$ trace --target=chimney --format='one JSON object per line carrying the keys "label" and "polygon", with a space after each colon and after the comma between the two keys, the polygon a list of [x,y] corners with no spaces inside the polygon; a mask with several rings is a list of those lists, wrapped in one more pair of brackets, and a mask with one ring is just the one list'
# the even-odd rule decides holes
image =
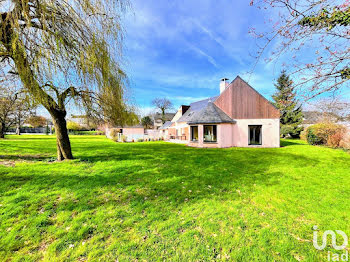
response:
{"label": "chimney", "polygon": [[222,78],[220,82],[220,94],[225,90],[228,85],[227,79],[228,81],[229,79],[227,78]]}

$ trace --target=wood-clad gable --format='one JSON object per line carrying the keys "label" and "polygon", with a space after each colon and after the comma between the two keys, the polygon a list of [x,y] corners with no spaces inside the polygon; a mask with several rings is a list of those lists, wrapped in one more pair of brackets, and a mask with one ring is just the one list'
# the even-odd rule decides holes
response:
{"label": "wood-clad gable", "polygon": [[265,98],[247,83],[238,76],[237,76],[235,80],[231,82],[228,86],[216,100],[214,103],[217,106],[229,116],[233,119],[266,119],[279,118],[280,116],[279,110],[276,108]]}

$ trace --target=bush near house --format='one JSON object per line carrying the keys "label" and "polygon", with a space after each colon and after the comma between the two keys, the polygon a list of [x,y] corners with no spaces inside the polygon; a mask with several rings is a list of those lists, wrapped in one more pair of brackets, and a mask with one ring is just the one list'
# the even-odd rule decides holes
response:
{"label": "bush near house", "polygon": [[113,141],[118,141],[118,135],[120,131],[120,129],[111,129],[111,130],[109,134]]}
{"label": "bush near house", "polygon": [[321,145],[322,143],[322,139],[315,134],[313,129],[309,128],[311,129],[307,130],[306,137],[307,142],[311,145]]}
{"label": "bush near house", "polygon": [[345,138],[346,132],[346,128],[345,126],[329,122],[322,122],[311,126],[307,128],[307,130],[301,134],[301,138],[307,141],[311,145],[326,145],[335,148],[341,147],[342,142]]}
{"label": "bush near house", "polygon": [[339,147],[346,149],[349,149],[350,151],[350,132],[347,132],[343,137],[339,144]]}

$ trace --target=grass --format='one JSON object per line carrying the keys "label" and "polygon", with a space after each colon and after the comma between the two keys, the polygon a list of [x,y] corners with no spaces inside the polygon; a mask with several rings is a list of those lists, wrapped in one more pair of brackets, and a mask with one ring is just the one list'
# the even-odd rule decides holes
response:
{"label": "grass", "polygon": [[116,261],[214,261],[218,260],[237,261],[327,261],[327,251],[337,252],[329,246],[323,251],[316,250],[312,244],[313,226],[317,225],[320,230],[342,230],[350,236],[350,154],[339,150],[309,146],[300,141],[282,140],[283,148],[271,149],[247,148],[215,149],[199,149],[163,142],[125,143],[118,144],[101,136],[72,136],[71,141],[76,160],[61,163],[53,162],[56,153],[54,136],[10,136],[0,142],[0,261],[83,261],[87,260]]}

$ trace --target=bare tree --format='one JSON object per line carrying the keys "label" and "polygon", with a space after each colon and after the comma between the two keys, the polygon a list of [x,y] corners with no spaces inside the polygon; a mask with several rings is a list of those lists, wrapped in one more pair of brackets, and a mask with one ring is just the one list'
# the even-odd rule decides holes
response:
{"label": "bare tree", "polygon": [[[344,87],[349,87],[348,82],[350,78],[350,71],[349,67],[350,59],[350,48],[349,44],[350,36],[349,32],[350,18],[350,1],[318,0],[307,0],[303,1],[295,0],[252,0],[251,5],[257,6],[260,10],[265,10],[271,13],[276,10],[274,18],[269,19],[271,26],[269,31],[259,32],[255,28],[250,31],[257,39],[259,47],[257,54],[257,62],[268,51],[272,53],[266,58],[267,62],[276,61],[284,61],[289,68],[290,74],[293,78],[294,84],[304,91],[303,94],[307,100],[326,92],[332,92]],[[286,58],[285,62],[283,58],[284,54]]]}
{"label": "bare tree", "polygon": [[315,102],[315,107],[316,107],[318,111],[322,113],[323,120],[327,121],[331,121],[338,122],[346,121],[348,116],[350,116],[350,101],[345,100],[338,96],[330,98],[322,98]]}
{"label": "bare tree", "polygon": [[2,6],[0,20],[0,60],[2,64],[3,74],[11,73],[17,75],[21,81],[26,92],[34,101],[47,109],[53,120],[57,141],[57,160],[69,159],[73,158],[71,147],[66,125],[67,103],[73,101],[79,106],[85,109],[89,114],[106,121],[123,122],[127,120],[131,110],[125,103],[124,91],[127,84],[127,78],[117,61],[121,58],[122,37],[121,14],[128,6],[127,0],[107,0],[103,1],[91,0],[12,0],[8,1],[0,0]]}
{"label": "bare tree", "polygon": [[15,110],[15,106],[17,98],[17,94],[10,89],[6,89],[2,87],[0,87],[0,138],[4,138],[6,132],[8,131],[9,127],[13,126],[15,123],[16,118],[14,114]]}
{"label": "bare tree", "polygon": [[37,114],[32,114],[26,121],[27,123],[36,128],[37,127],[43,127],[47,125],[47,121],[48,121],[45,117],[36,115]]}
{"label": "bare tree", "polygon": [[[32,110],[36,107],[25,95],[18,86],[19,84],[12,81],[1,81],[3,85],[0,89],[0,120],[1,124],[0,131],[0,138],[4,138],[5,131],[6,133],[10,127],[16,127],[16,134],[20,136],[20,128],[24,122],[32,114]],[[4,88],[4,83],[8,83],[11,82],[12,84]]]}
{"label": "bare tree", "polygon": [[16,134],[19,135],[21,134],[20,128],[25,122],[28,118],[29,116],[33,114],[33,110],[35,109],[35,105],[31,103],[27,96],[26,98],[23,93],[21,94],[22,93],[18,94],[17,99],[15,103],[14,110],[15,123],[16,129]]}
{"label": "bare tree", "polygon": [[161,111],[162,116],[162,120],[163,124],[165,123],[166,119],[165,120],[165,115],[166,111],[174,107],[171,101],[165,98],[156,98],[152,101],[152,105],[154,106]]}

